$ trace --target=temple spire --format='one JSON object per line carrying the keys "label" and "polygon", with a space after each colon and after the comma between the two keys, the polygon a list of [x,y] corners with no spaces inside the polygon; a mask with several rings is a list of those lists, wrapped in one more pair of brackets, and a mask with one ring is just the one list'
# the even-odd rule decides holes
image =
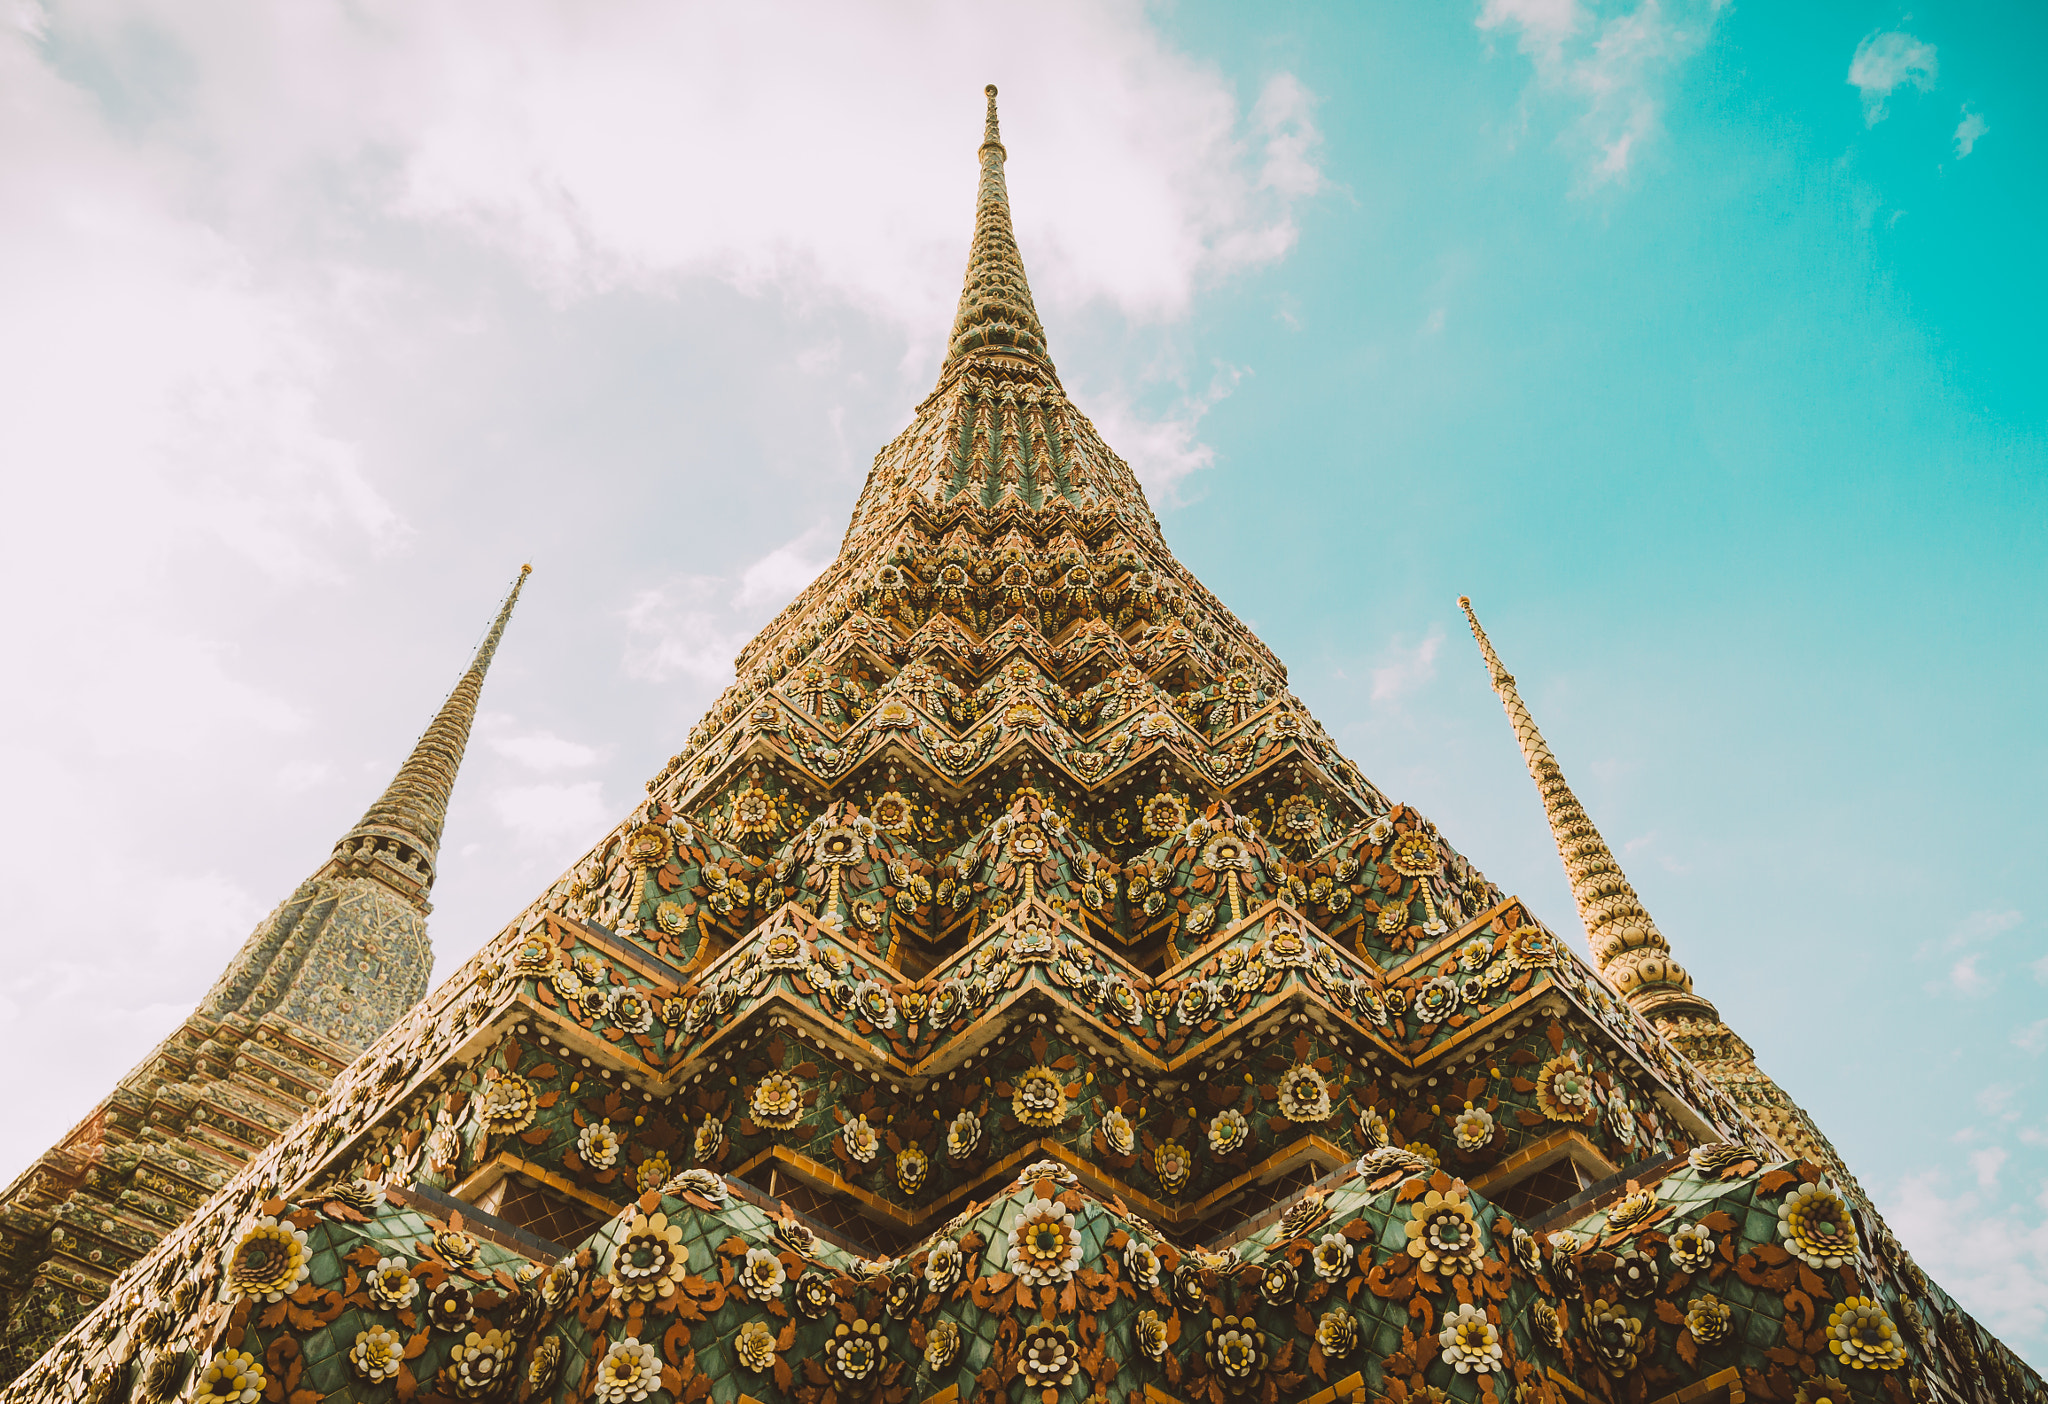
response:
{"label": "temple spire", "polygon": [[1719,1019],[1711,1004],[1693,993],[1691,977],[1678,962],[1607,845],[1566,782],[1556,760],[1477,619],[1468,596],[1459,600],[1543,802],[1594,957],[1603,973],[1640,1013],[1658,1019]]}
{"label": "temple spire", "polygon": [[475,716],[483,681],[531,567],[523,565],[475,656],[389,786],[358,823],[338,842],[325,872],[373,876],[424,911],[435,877],[435,867],[450,795]]}
{"label": "temple spire", "polygon": [[1013,232],[1004,171],[1006,152],[1000,140],[995,85],[986,86],[987,108],[984,137],[978,152],[981,169],[975,229],[962,292],[951,333],[942,379],[973,351],[990,347],[1028,358],[1051,372],[1043,326],[1036,312]]}

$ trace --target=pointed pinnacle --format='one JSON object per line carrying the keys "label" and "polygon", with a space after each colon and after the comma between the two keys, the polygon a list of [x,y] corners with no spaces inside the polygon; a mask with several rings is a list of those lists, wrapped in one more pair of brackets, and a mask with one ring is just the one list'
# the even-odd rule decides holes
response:
{"label": "pointed pinnacle", "polygon": [[448,803],[476,712],[483,681],[532,566],[524,564],[470,664],[388,787],[361,819],[337,844],[328,869],[375,877],[421,907],[435,880],[437,859]]}
{"label": "pointed pinnacle", "polygon": [[975,228],[962,292],[951,333],[942,379],[971,353],[985,348],[1026,358],[1049,374],[1052,368],[1046,348],[1045,333],[1035,308],[1014,234],[1004,172],[1006,152],[999,135],[995,86],[985,88],[988,103],[984,139],[977,152],[981,168]]}
{"label": "pointed pinnacle", "polygon": [[999,152],[1003,150],[1000,138],[997,105],[997,86],[989,83],[985,88],[987,107],[983,148],[994,146]]}
{"label": "pointed pinnacle", "polygon": [[1691,977],[1677,961],[1605,841],[1566,782],[1559,765],[1477,619],[1468,596],[1459,600],[1540,796],[1593,954],[1601,971],[1640,1012],[1662,1018],[1680,1017],[1719,1020],[1710,1003],[1693,993]]}

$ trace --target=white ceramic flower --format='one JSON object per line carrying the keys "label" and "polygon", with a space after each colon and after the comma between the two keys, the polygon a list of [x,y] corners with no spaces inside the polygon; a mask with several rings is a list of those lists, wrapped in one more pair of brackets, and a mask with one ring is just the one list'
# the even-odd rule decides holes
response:
{"label": "white ceramic flower", "polygon": [[1355,1252],[1350,1241],[1340,1232],[1332,1232],[1321,1237],[1312,1254],[1312,1263],[1316,1275],[1324,1281],[1338,1281],[1348,1274]]}
{"label": "white ceramic flower", "polygon": [[1460,1150],[1471,1153],[1481,1150],[1491,1142],[1495,1133],[1494,1117],[1485,1109],[1468,1103],[1463,1110],[1453,1121],[1453,1140]]}
{"label": "white ceramic flower", "polygon": [[387,1327],[376,1326],[357,1333],[349,1354],[350,1367],[366,1382],[374,1384],[395,1378],[404,1360],[405,1341],[396,1331]]}
{"label": "white ceramic flower", "polygon": [[613,1129],[609,1120],[605,1119],[585,1126],[578,1136],[578,1154],[586,1165],[597,1170],[609,1169],[618,1160],[622,1143],[620,1135]]}
{"label": "white ceramic flower", "polygon": [[1312,1123],[1326,1120],[1332,1113],[1332,1101],[1327,1083],[1318,1071],[1304,1063],[1289,1068],[1282,1076],[1278,1090],[1278,1101],[1283,1115],[1297,1123]]}
{"label": "white ceramic flower", "polygon": [[1219,1155],[1228,1155],[1243,1147],[1249,1137],[1249,1126],[1243,1114],[1234,1108],[1225,1108],[1212,1119],[1208,1129],[1208,1139],[1212,1151]]}
{"label": "white ceramic flower", "polygon": [[638,1404],[661,1386],[661,1359],[656,1346],[628,1337],[612,1343],[597,1365],[593,1397],[601,1404]]}
{"label": "white ceramic flower", "polygon": [[1471,1303],[1465,1303],[1443,1317],[1443,1327],[1438,1338],[1443,1349],[1441,1358],[1459,1373],[1490,1373],[1499,1367],[1503,1353],[1497,1328],[1488,1320],[1484,1311]]}
{"label": "white ceramic flower", "polygon": [[1670,1232],[1669,1249],[1674,1266],[1681,1271],[1695,1274],[1707,1268],[1716,1245],[1715,1241],[1704,1227],[1695,1223],[1681,1223]]}
{"label": "white ceramic flower", "polygon": [[762,1248],[749,1248],[738,1274],[740,1284],[749,1297],[761,1301],[773,1301],[780,1299],[788,1274],[782,1262],[774,1253]]}
{"label": "white ceramic flower", "polygon": [[924,1272],[927,1287],[934,1293],[946,1292],[961,1281],[965,1274],[964,1256],[957,1240],[943,1237],[934,1242],[927,1255]]}
{"label": "white ceramic flower", "polygon": [[953,1119],[948,1127],[946,1140],[948,1153],[951,1158],[961,1159],[971,1154],[979,1144],[981,1137],[981,1127],[979,1119],[972,1110],[962,1110]]}
{"label": "white ceramic flower", "polygon": [[1032,1199],[1012,1220],[1009,1229],[1008,1266],[1026,1286],[1056,1285],[1068,1281],[1079,1267],[1082,1251],[1081,1237],[1071,1211],[1056,1199]]}
{"label": "white ceramic flower", "polygon": [[842,1126],[841,1137],[845,1150],[855,1160],[863,1165],[874,1161],[880,1144],[878,1136],[863,1113],[851,1119]]}

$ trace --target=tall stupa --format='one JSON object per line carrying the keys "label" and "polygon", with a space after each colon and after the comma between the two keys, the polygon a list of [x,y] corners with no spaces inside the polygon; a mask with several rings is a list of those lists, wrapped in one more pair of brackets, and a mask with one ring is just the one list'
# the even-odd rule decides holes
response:
{"label": "tall stupa", "polygon": [[1594,946],[1589,960],[1347,760],[1289,689],[1283,664],[1170,554],[1137,480],[1062,390],[1014,237],[991,87],[967,275],[936,387],[875,460],[836,561],[739,654],[735,680],[631,812],[463,967],[329,1080],[303,1113],[115,1279],[110,1294],[1,1396],[10,1401],[548,1400],[581,1404],[1366,1404],[1681,1404],[2044,1400],[2043,1383],[1914,1266],[1809,1119],[1765,1079],[1685,973],[1587,818],[1482,634],[1486,659],[1545,799]]}
{"label": "tall stupa", "polygon": [[472,660],[386,790],[318,868],[256,927],[194,1011],[66,1135],[0,1193],[0,1380],[14,1377],[104,1298],[112,1282],[321,1099],[334,1077],[423,998],[433,963],[426,923],[447,807],[487,672],[530,568],[522,567]]}

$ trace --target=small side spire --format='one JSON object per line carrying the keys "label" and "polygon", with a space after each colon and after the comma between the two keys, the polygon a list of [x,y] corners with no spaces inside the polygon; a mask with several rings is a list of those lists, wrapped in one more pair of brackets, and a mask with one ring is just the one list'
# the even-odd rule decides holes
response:
{"label": "small side spire", "polygon": [[483,681],[532,566],[523,565],[474,658],[392,782],[361,819],[337,844],[325,872],[372,876],[424,911],[436,874],[435,866],[449,799],[474,719]]}
{"label": "small side spire", "polygon": [[1678,962],[1607,845],[1566,782],[1556,760],[1475,615],[1468,596],[1457,601],[1466,616],[1543,803],[1595,959],[1602,972],[1641,1014],[1661,1020],[1700,1019],[1719,1022],[1713,1006],[1693,992],[1691,977]]}
{"label": "small side spire", "polygon": [[1013,232],[1004,171],[1006,152],[1000,138],[995,85],[985,87],[987,102],[984,139],[978,151],[981,170],[975,229],[962,293],[951,333],[942,380],[967,354],[984,347],[1004,348],[1032,359],[1051,371],[1044,330],[1034,305]]}

